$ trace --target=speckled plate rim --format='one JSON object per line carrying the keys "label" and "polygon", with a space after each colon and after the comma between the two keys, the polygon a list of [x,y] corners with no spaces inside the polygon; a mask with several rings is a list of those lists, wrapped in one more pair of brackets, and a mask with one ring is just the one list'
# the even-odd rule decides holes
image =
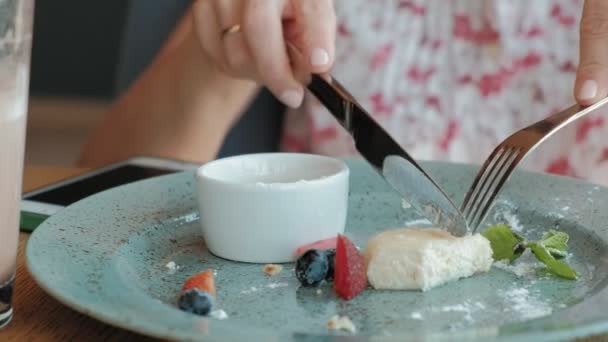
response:
{"label": "speckled plate rim", "polygon": [[[167,305],[156,312],[144,314],[140,308],[119,308],[83,302],[68,292],[63,291],[46,276],[49,269],[58,266],[46,263],[44,259],[34,254],[42,248],[48,248],[48,233],[59,226],[67,227],[78,225],[79,211],[84,207],[92,205],[101,200],[141,194],[149,191],[166,189],[173,183],[193,182],[193,173],[164,176],[129,184],[97,194],[72,205],[50,218],[33,233],[28,242],[26,253],[26,265],[38,285],[59,301],[77,311],[112,325],[155,337],[184,340],[202,339],[207,340],[223,340],[237,338],[296,340],[298,336],[291,333],[279,335],[260,329],[247,328],[247,332],[239,332],[227,321],[210,320],[179,312]],[[593,313],[582,310],[571,317],[569,322],[565,323],[555,314],[547,317],[519,323],[513,323],[498,327],[489,333],[479,329],[469,329],[457,332],[387,337],[375,336],[340,336],[344,338],[358,340],[395,340],[411,339],[438,340],[469,340],[475,338],[509,340],[563,340],[596,334],[608,331],[608,312],[598,314],[597,310]],[[522,172],[518,172],[514,178],[521,177],[544,178],[551,186],[560,185],[579,187],[584,190],[592,187],[600,190],[604,203],[608,203],[608,189],[574,179],[562,177]],[[432,173],[451,168],[467,168],[472,180],[473,172],[478,167],[461,164],[426,162],[425,166],[431,169]],[[597,305],[597,298],[603,303],[608,303],[608,290],[604,289],[593,295],[591,299],[584,302],[588,305]],[[170,326],[169,321],[180,321],[181,327],[190,327],[193,331],[182,331]],[[323,335],[309,336],[332,340],[335,335]],[[599,234],[604,241],[608,240],[604,232]],[[154,316],[159,314],[163,319],[153,320]],[[123,314],[117,315],[117,310],[123,310]],[[204,326],[202,330],[192,328]],[[194,202],[190,211],[196,207]],[[171,315],[166,318],[163,314]],[[580,321],[573,324],[573,320]],[[566,309],[562,313],[570,311]]]}

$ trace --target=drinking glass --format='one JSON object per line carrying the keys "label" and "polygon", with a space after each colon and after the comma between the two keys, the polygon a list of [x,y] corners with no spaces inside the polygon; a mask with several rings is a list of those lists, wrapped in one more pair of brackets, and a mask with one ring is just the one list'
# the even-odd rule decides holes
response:
{"label": "drinking glass", "polygon": [[34,0],[0,0],[0,328],[4,327],[11,320],[13,312],[11,302],[15,273],[19,231],[20,207],[27,106],[28,98],[30,54],[31,49]]}

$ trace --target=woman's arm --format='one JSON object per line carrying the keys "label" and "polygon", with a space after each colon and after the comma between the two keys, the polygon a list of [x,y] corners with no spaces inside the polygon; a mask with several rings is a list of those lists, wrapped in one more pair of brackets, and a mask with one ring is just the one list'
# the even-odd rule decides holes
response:
{"label": "woman's arm", "polygon": [[252,81],[232,78],[217,70],[202,51],[200,43],[193,29],[192,14],[188,13],[180,23],[166,44],[153,62],[128,90],[112,107],[83,149],[79,164],[86,167],[96,167],[128,158],[137,155],[149,155],[201,162],[214,158],[220,147],[227,132],[256,92],[259,87]]}

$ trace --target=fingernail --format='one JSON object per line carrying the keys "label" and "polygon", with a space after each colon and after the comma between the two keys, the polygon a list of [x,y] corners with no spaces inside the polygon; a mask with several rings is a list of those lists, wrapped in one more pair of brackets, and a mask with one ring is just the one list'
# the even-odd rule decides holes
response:
{"label": "fingernail", "polygon": [[311,64],[314,66],[324,66],[328,64],[329,62],[329,55],[327,51],[323,49],[319,48],[314,48],[312,51],[311,60]]}
{"label": "fingernail", "polygon": [[287,90],[282,93],[280,97],[280,100],[288,106],[292,108],[296,108],[300,106],[301,102],[302,102],[303,96],[302,92],[294,90]]}
{"label": "fingernail", "polygon": [[598,88],[597,83],[596,81],[592,80],[588,80],[584,81],[579,91],[579,99],[583,100],[587,100],[592,99],[596,97]]}

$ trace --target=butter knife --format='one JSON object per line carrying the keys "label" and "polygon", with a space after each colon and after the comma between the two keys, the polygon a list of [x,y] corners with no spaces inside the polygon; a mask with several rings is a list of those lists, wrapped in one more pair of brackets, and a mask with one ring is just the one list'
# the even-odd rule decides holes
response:
{"label": "butter knife", "polygon": [[447,229],[453,236],[464,236],[469,230],[465,219],[459,210],[447,195],[412,157],[373,119],[344,87],[333,76],[330,81],[319,75],[311,75],[311,80],[308,86],[309,91],[317,98],[352,136],[358,151],[389,184],[409,203],[437,227]]}

